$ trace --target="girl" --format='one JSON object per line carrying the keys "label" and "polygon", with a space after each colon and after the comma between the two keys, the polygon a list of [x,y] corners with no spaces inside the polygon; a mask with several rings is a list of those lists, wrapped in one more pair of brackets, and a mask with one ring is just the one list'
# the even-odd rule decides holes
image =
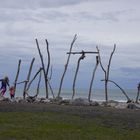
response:
{"label": "girl", "polygon": [[1,83],[0,94],[1,96],[5,96],[4,95],[7,89],[7,84],[9,88],[10,87],[9,84],[9,79],[6,75],[4,79],[0,79]]}

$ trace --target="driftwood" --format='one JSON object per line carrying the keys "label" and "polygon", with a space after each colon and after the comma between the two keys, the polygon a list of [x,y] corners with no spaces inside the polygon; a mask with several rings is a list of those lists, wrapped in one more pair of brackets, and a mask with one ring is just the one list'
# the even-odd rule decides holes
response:
{"label": "driftwood", "polygon": [[78,58],[77,66],[74,78],[73,85],[73,92],[72,99],[74,99],[75,93],[75,85],[78,72],[80,64],[80,61],[84,59],[85,57],[85,55],[84,50],[83,52],[79,59]]}
{"label": "driftwood", "polygon": [[50,89],[51,93],[53,97],[54,98],[55,98],[52,86],[51,86],[50,82],[52,75],[52,69],[53,67],[51,65],[51,70],[50,77],[48,79],[48,85]]}
{"label": "driftwood", "polygon": [[139,96],[140,92],[140,83],[139,83],[137,88],[138,88],[136,100],[135,102],[138,103]]}
{"label": "driftwood", "polygon": [[18,65],[18,67],[15,80],[14,83],[14,90],[16,93],[16,87],[19,74],[20,70],[21,62],[21,60],[19,60]]}
{"label": "driftwood", "polygon": [[28,82],[29,82],[32,69],[34,61],[35,61],[35,58],[33,58],[31,62],[28,74],[27,79],[24,86],[23,95],[24,100],[25,99],[26,93],[26,92],[27,88],[26,90],[27,86]]}
{"label": "driftwood", "polygon": [[[117,83],[111,80],[108,80],[108,82],[110,82],[114,84],[120,89],[127,99],[127,101],[131,101],[131,100],[127,94],[124,90],[124,89],[120,87]],[[104,81],[106,80],[102,80],[100,81]]]}
{"label": "driftwood", "polygon": [[32,79],[29,83],[26,89],[26,91],[28,91],[32,83],[36,78],[39,73],[41,72],[42,68],[40,68],[36,73]]}
{"label": "driftwood", "polygon": [[50,61],[50,56],[48,52],[49,52],[49,47],[48,49],[49,45],[48,47],[48,41],[46,40],[47,49],[48,57],[48,65],[47,70],[45,70],[45,66],[42,54],[40,50],[39,44],[37,39],[36,38],[36,43],[39,54],[41,60],[43,71],[45,83],[46,97],[47,99],[48,97],[48,76],[47,78],[49,69]]}
{"label": "driftwood", "polygon": [[[83,51],[79,52],[67,52],[67,54],[83,54]],[[94,54],[98,54],[98,52],[86,51],[84,51],[85,55],[86,53],[91,54],[89,53]]]}
{"label": "driftwood", "polygon": [[110,69],[111,61],[116,48],[116,44],[114,44],[114,47],[112,52],[111,53],[108,64],[107,69],[104,68],[101,60],[100,52],[98,48],[99,47],[96,47],[98,52],[99,52],[99,59],[100,65],[104,73],[105,79],[105,98],[107,103],[108,101],[108,84]]}
{"label": "driftwood", "polygon": [[35,96],[33,97],[37,97],[39,94],[40,86],[41,78],[41,74],[42,74],[40,70],[40,72],[39,79],[37,87],[37,92]]}
{"label": "driftwood", "polygon": [[94,69],[93,70],[92,78],[90,84],[89,93],[88,97],[89,103],[91,98],[91,93],[94,79],[95,75],[99,62],[99,56],[96,56],[96,64]]}
{"label": "driftwood", "polygon": [[[67,70],[70,59],[71,53],[69,53],[66,64],[65,63],[64,71],[62,75],[59,88],[58,93],[58,95],[56,96],[60,97],[62,86],[64,78],[65,75]],[[69,52],[71,52],[74,44],[77,38],[77,37],[76,33],[71,43]]]}

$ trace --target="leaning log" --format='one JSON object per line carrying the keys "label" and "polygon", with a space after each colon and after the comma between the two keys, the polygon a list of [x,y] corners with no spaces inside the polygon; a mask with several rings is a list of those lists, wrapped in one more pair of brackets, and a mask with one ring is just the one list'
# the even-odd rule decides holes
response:
{"label": "leaning log", "polygon": [[39,44],[37,39],[35,39],[36,41],[36,43],[39,54],[40,57],[43,70],[44,77],[45,85],[46,94],[46,98],[48,98],[48,84],[47,80],[48,82],[46,74],[45,66],[42,54],[40,50]]}
{"label": "leaning log", "polygon": [[21,60],[19,60],[18,65],[18,67],[15,80],[14,83],[14,89],[16,93],[16,87],[19,74],[20,70],[21,62]]}
{"label": "leaning log", "polygon": [[74,99],[75,93],[75,85],[78,72],[80,64],[80,61],[84,59],[85,58],[85,54],[84,51],[78,60],[77,65],[77,66],[74,78],[73,85],[73,90],[72,99]]}
{"label": "leaning log", "polygon": [[[64,78],[65,75],[67,70],[70,59],[71,53],[69,53],[66,64],[65,63],[64,71],[62,75],[59,88],[58,95],[56,96],[60,97],[62,86]],[[71,52],[74,44],[77,38],[77,37],[76,33],[71,43],[69,52]]]}
{"label": "leaning log", "polygon": [[24,86],[23,95],[24,100],[26,96],[26,90],[28,82],[29,82],[32,69],[34,61],[35,61],[35,58],[33,58],[30,65],[29,71],[27,77],[27,79]]}
{"label": "leaning log", "polygon": [[89,103],[91,98],[91,93],[94,79],[95,75],[99,62],[99,56],[96,56],[96,64],[94,69],[93,70],[92,78],[90,84],[89,93],[88,97]]}
{"label": "leaning log", "polygon": [[[111,80],[108,80],[108,82],[110,82],[117,86],[122,92],[125,96],[126,97],[128,102],[131,101],[131,100],[127,94],[122,87],[121,87],[115,82]],[[100,81],[104,81],[106,80],[102,80]]]}

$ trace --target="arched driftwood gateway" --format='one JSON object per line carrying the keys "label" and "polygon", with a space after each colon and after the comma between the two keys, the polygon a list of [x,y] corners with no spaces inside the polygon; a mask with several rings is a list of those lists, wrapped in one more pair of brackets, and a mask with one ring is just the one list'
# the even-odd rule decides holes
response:
{"label": "arched driftwood gateway", "polygon": [[[84,59],[85,58],[85,54],[98,54],[98,52],[86,51],[82,51],[80,52],[69,52],[66,54],[75,54],[73,55],[77,54],[81,54],[81,55],[78,60],[77,62],[77,66],[74,78],[73,83],[73,90],[72,99],[74,99],[75,93],[75,85],[78,72],[79,71],[80,61]],[[92,78],[91,84],[90,88],[92,88],[93,79],[95,78]],[[96,70],[95,69],[95,71],[96,71]],[[91,94],[91,93],[90,92],[90,94]],[[90,96],[90,95],[89,94],[89,96]]]}

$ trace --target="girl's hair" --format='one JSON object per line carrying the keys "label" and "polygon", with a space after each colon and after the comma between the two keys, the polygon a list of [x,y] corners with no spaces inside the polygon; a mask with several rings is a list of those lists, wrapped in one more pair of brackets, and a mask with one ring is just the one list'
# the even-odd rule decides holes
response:
{"label": "girl's hair", "polygon": [[6,77],[5,75],[4,80],[9,83],[9,79],[7,75]]}

